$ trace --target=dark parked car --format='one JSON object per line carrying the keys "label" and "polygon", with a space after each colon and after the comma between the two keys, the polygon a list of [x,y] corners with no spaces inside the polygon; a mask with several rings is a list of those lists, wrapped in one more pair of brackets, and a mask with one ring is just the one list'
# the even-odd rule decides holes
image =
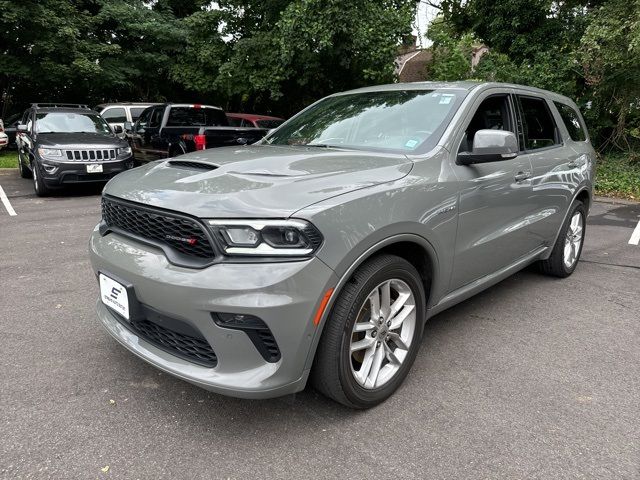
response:
{"label": "dark parked car", "polygon": [[280,126],[285,120],[282,118],[264,115],[240,113],[227,113],[227,117],[232,125],[242,127],[250,127],[270,129],[274,129]]}
{"label": "dark parked car", "polygon": [[[44,196],[50,193],[52,189],[68,184],[92,182],[105,182],[122,171],[133,167],[131,149],[126,141],[117,137],[103,118],[96,112],[83,105],[55,104],[34,104],[25,111],[17,128],[18,160],[20,175],[24,178],[32,177],[35,191],[38,196]],[[122,129],[116,129],[116,134]]]}
{"label": "dark parked car", "polygon": [[137,163],[143,163],[164,158],[171,157],[194,151],[218,147],[244,145],[254,143],[265,136],[269,129],[241,128],[231,126],[223,110],[217,107],[197,104],[174,104],[168,103],[147,108],[133,125],[129,122],[125,123],[126,136],[133,151],[134,157]]}
{"label": "dark parked car", "polygon": [[21,119],[21,115],[20,113],[9,116],[4,122],[4,132],[8,138],[8,143],[7,148],[12,149],[16,148],[16,140],[17,126]]}

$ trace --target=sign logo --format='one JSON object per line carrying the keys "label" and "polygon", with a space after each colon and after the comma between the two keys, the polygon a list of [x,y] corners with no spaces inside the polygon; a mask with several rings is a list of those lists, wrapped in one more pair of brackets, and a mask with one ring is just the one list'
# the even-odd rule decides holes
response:
{"label": "sign logo", "polygon": [[119,295],[120,294],[122,290],[116,287],[112,287],[110,296],[115,300],[117,300]]}
{"label": "sign logo", "polygon": [[169,235],[165,235],[166,240],[172,240],[177,241],[188,244],[192,246],[196,244],[198,239],[194,238],[188,238],[171,235],[167,234]]}

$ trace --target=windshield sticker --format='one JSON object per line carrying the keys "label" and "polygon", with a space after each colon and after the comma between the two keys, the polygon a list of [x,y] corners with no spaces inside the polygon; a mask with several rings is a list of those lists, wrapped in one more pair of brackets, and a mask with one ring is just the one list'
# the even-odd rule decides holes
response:
{"label": "windshield sticker", "polygon": [[444,95],[440,98],[439,103],[440,104],[449,104],[453,98],[453,96],[449,95]]}
{"label": "windshield sticker", "polygon": [[416,140],[412,140],[414,139],[410,140],[405,143],[405,147],[410,148],[412,149],[416,147],[416,146],[419,142]]}

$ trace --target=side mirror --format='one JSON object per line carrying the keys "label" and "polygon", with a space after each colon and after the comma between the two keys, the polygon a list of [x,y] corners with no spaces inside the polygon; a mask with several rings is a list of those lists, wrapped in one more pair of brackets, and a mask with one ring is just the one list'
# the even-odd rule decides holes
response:
{"label": "side mirror", "polygon": [[[132,122],[127,121],[125,122],[124,123],[124,129],[127,133],[128,132],[132,131],[132,126],[133,128]],[[118,133],[117,131],[116,133]]]}
{"label": "side mirror", "polygon": [[123,133],[123,128],[119,125],[114,125],[113,128],[113,130],[115,134],[119,134]]}
{"label": "side mirror", "polygon": [[457,157],[457,163],[460,165],[467,165],[501,161],[515,158],[518,154],[518,142],[514,133],[508,131],[484,129],[486,130],[479,130],[475,133],[471,152],[460,152]]}
{"label": "side mirror", "polygon": [[26,133],[28,130],[27,126],[28,125],[19,123],[16,128],[17,131],[19,132]]}

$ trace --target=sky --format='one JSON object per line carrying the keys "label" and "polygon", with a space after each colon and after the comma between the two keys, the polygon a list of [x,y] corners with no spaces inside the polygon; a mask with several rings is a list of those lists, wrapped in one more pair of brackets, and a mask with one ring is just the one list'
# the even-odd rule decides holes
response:
{"label": "sky", "polygon": [[413,33],[418,37],[418,46],[425,48],[429,46],[431,43],[425,36],[428,25],[438,13],[437,9],[427,4],[426,1],[421,1],[417,10],[416,17],[414,23],[414,28]]}

